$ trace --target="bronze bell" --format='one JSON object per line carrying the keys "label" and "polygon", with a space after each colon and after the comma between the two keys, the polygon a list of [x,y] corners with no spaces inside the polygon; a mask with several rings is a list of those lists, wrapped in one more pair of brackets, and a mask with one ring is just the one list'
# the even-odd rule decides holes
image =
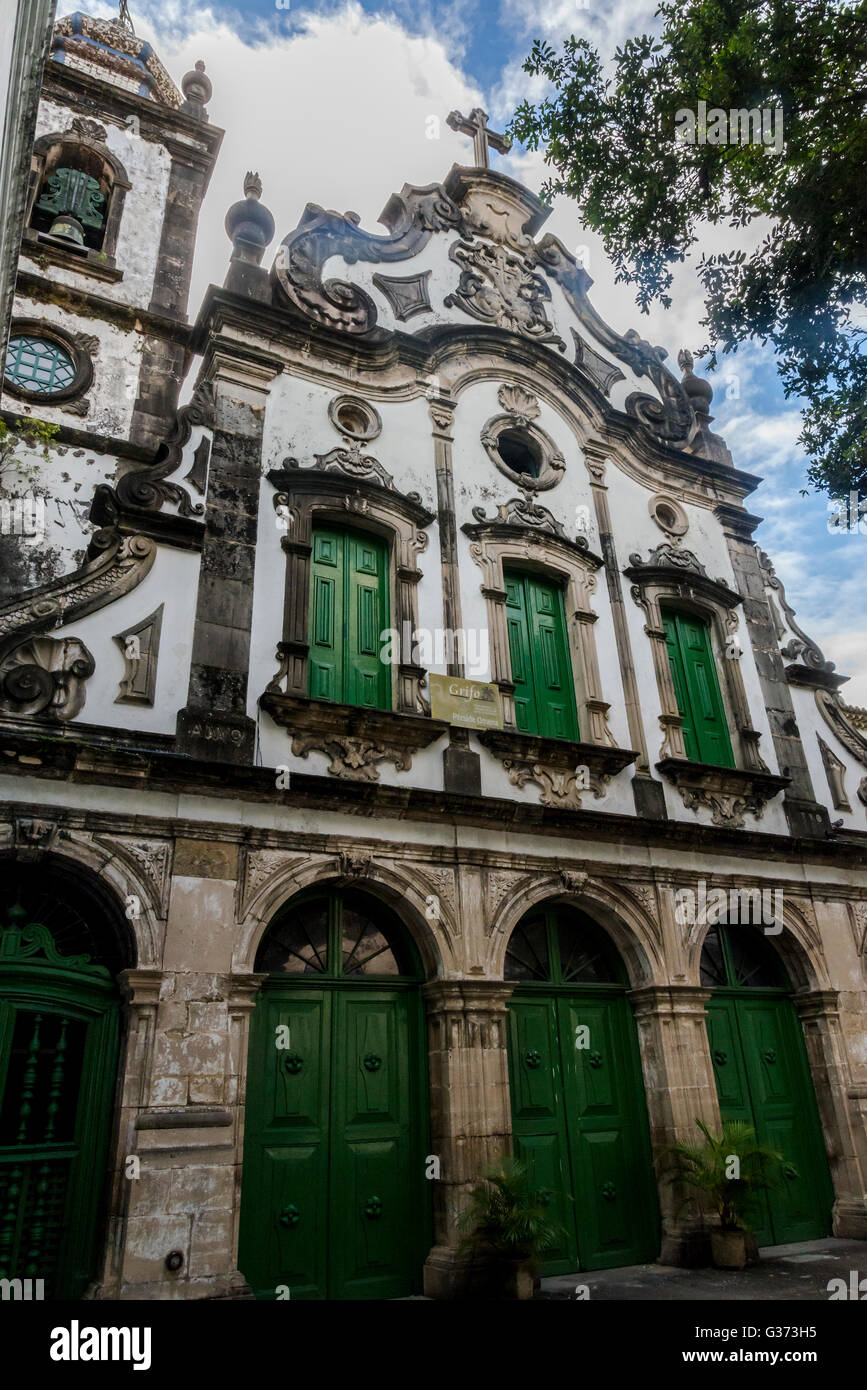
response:
{"label": "bronze bell", "polygon": [[84,248],[84,236],[82,224],[69,213],[62,213],[55,220],[50,229],[49,236],[71,242],[80,247]]}

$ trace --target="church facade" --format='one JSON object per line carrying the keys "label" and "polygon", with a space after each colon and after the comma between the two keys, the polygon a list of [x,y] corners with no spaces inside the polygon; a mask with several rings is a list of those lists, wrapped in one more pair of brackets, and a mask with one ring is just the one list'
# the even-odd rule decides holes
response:
{"label": "church facade", "polygon": [[[669,1144],[696,1137],[695,1120],[745,1119],[786,1156],[786,1186],[756,1209],[759,1244],[867,1234],[867,736],[839,692],[844,680],[799,625],[746,504],[757,485],[711,429],[711,388],[682,351],[674,374],[659,347],[608,326],[593,307],[589,274],[544,226],[547,210],[527,188],[489,167],[489,145],[504,148],[480,110],[448,120],[473,139],[473,162],[387,199],[378,233],[312,203],[279,245],[255,174],[226,216],[228,271],[189,323],[187,302],[198,215],[223,134],[207,117],[211,86],[201,64],[177,85],[130,25],[73,14],[57,21],[41,99],[2,398],[3,418],[22,441],[2,480],[0,639],[0,1276],[43,1277],[56,1298],[451,1298],[466,1286],[459,1213],[487,1166],[511,1150],[526,1161],[563,1234],[544,1265],[550,1273],[706,1257],[707,1233],[678,1204],[657,1160]],[[26,421],[54,427],[36,447]]]}

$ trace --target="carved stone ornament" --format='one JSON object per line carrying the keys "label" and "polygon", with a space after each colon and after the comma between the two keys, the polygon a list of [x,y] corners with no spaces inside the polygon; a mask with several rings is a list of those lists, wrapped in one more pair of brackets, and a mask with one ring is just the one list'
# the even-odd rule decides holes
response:
{"label": "carved stone ornament", "polygon": [[18,637],[67,624],[103,607],[138,586],[150,571],[156,555],[156,546],[152,540],[139,536],[124,537],[115,529],[101,529],[91,538],[87,559],[79,569],[47,584],[29,590],[0,604],[0,661]]}
{"label": "carved stone ornament", "polygon": [[354,851],[339,851],[336,857],[336,866],[341,877],[351,879],[361,879],[369,876],[372,863],[372,854]]}
{"label": "carved stone ornament", "polygon": [[857,794],[859,800],[863,805],[867,806],[867,777],[861,779],[858,789]]}
{"label": "carved stone ornament", "polygon": [[576,329],[571,328],[575,351],[575,362],[606,397],[610,395],[613,386],[619,381],[625,380],[625,374],[617,367],[605,359],[586,343]]}
{"label": "carved stone ornament", "polygon": [[99,485],[95,491],[91,517],[99,522],[113,523],[119,515],[133,516],[143,513],[160,512],[167,503],[177,505],[179,516],[186,518],[201,517],[204,513],[204,503],[193,503],[188,492],[180,483],[168,480],[181,464],[184,451],[195,427],[213,428],[214,418],[214,388],[212,382],[201,382],[190,402],[179,410],[171,436],[159,446],[154,463],[125,474],[113,488],[106,484]]}
{"label": "carved stone ornament", "polygon": [[586,871],[577,871],[560,868],[559,872],[559,876],[563,886],[566,891],[574,894],[579,894],[583,892],[590,877]]}
{"label": "carved stone ornament", "polygon": [[105,143],[107,139],[107,129],[96,121],[86,117],[75,116],[69,128],[71,132],[79,136],[86,142],[98,142]]}
{"label": "carved stone ornament", "polygon": [[391,762],[399,773],[410,770],[414,753],[430,744],[447,732],[449,726],[445,722],[407,713],[398,714],[287,695],[270,688],[260,698],[261,707],[292,735],[292,754],[305,759],[311,751],[321,752],[330,758],[329,775],[340,778],[370,782],[379,781],[378,763]]}
{"label": "carved stone ornament", "polygon": [[[498,506],[496,516],[490,521],[498,524],[533,528],[544,531],[568,541],[566,533],[562,525],[547,508],[526,497],[522,499],[512,499]],[[478,524],[490,524],[483,507],[477,506],[472,508],[472,515]],[[585,537],[580,537],[574,542],[583,548],[588,548],[588,543]]]}
{"label": "carved stone ornament", "polygon": [[[565,470],[565,459],[552,438],[526,412],[520,415],[511,412],[489,418],[481,430],[480,441],[497,470],[527,493],[550,490],[562,480]],[[507,462],[500,450],[500,437],[507,433],[513,436],[516,431],[537,463],[535,473],[519,472]],[[522,403],[529,408],[529,400],[525,399]]]}
{"label": "carved stone ornament", "polygon": [[461,269],[458,290],[445,298],[445,307],[459,307],[475,319],[491,326],[510,331],[539,343],[549,344],[565,352],[566,344],[556,333],[545,312],[545,306],[551,301],[551,292],[545,280],[531,270],[523,256],[500,245],[459,241],[449,247],[449,256]]}
{"label": "carved stone ornament", "polygon": [[161,915],[165,915],[168,905],[172,848],[169,841],[120,835],[102,835],[94,836],[94,841],[112,854],[128,859],[146,883]]}
{"label": "carved stone ornament", "polygon": [[[384,488],[394,489],[393,478],[376,458],[362,453],[361,446],[356,440],[343,447],[337,447],[324,454],[315,454],[316,468],[324,472],[338,472],[349,478],[356,479],[376,479]],[[297,461],[286,459],[283,466],[298,466]]]}
{"label": "carved stone ornament", "polygon": [[376,272],[372,278],[372,282],[386,297],[394,315],[400,321],[407,321],[415,315],[430,311],[432,307],[429,295],[429,282],[432,271],[428,270],[414,275],[403,277],[389,277]]}
{"label": "carved stone ornament", "polygon": [[[766,585],[773,590],[785,615],[788,628],[795,634],[781,649],[782,656],[789,664],[785,669],[787,679],[793,684],[834,691],[849,678],[833,674],[836,664],[826,660],[819,646],[805,634],[796,621],[794,611],[787,601],[783,584],[776,574],[772,562],[764,551],[755,546],[760,567],[764,574]],[[824,713],[823,706],[819,704],[820,711]]]}
{"label": "carved stone ornament", "polygon": [[57,821],[49,821],[39,818],[15,818],[12,827],[12,842],[19,862],[38,862],[47,851],[52,849],[58,840],[65,840],[69,838],[69,830],[58,826]]}
{"label": "carved stone ornament", "polygon": [[833,751],[821,737],[817,735],[818,742],[834,808],[852,811],[845,789],[845,781],[846,765]]}
{"label": "carved stone ornament", "polygon": [[757,819],[762,818],[766,804],[792,782],[790,778],[778,776],[766,771],[715,767],[678,758],[665,758],[656,764],[657,770],[677,787],[686,808],[694,811],[703,808],[711,811],[713,824],[725,828],[743,828],[747,812]]}
{"label": "carved stone ornament", "polygon": [[501,760],[512,784],[521,788],[531,781],[540,787],[539,800],[542,805],[558,809],[581,810],[583,793],[590,791],[597,800],[605,796],[611,779],[637,758],[636,752],[611,746],[537,737],[507,730],[486,730],[478,733],[479,741]]}
{"label": "carved stone ornament", "polygon": [[498,389],[497,398],[499,403],[504,412],[509,415],[515,424],[521,426],[528,426],[534,420],[538,418],[541,412],[536,396],[519,385],[503,385]]}
{"label": "carved stone ornament", "polygon": [[162,603],[153,613],[113,637],[124,657],[126,670],[115,703],[140,703],[152,706],[154,702],[160,636],[164,606]]}
{"label": "carved stone ornament", "polygon": [[42,715],[64,721],[72,719],[80,712],[85,700],[85,682],[94,673],[95,665],[92,655],[79,639],[72,637],[57,639],[45,636],[32,636],[11,649],[0,662],[0,708],[4,713],[27,717]]}
{"label": "carved stone ornament", "polygon": [[245,854],[243,880],[242,911],[246,911],[248,905],[266,883],[278,877],[288,877],[292,870],[299,865],[308,862],[306,857],[289,854],[284,850],[262,849],[248,849]]}

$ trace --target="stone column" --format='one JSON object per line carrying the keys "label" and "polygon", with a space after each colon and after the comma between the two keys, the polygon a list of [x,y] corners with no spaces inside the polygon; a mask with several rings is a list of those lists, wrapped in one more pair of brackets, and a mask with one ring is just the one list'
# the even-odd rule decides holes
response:
{"label": "stone column", "polygon": [[[720,1114],[706,1027],[706,1006],[712,991],[690,985],[645,985],[629,992],[638,1031],[654,1158],[658,1159],[668,1145],[700,1139],[695,1121],[700,1118],[713,1130],[720,1126]],[[677,1211],[685,1193],[663,1180],[666,1164],[657,1164],[662,1230],[660,1260],[662,1264],[692,1266],[705,1262],[708,1239],[701,1232],[701,1223],[693,1207]]]}
{"label": "stone column", "polygon": [[582,446],[589,475],[612,613],[631,747],[638,752],[632,784],[636,812],[639,816],[664,820],[667,816],[663,786],[652,776],[642,719],[638,686],[625,611],[620,572],[607,497],[606,473],[608,452],[602,443],[588,441]]}
{"label": "stone column", "polygon": [[215,420],[205,515],[206,532],[202,553],[187,706],[178,715],[178,750],[194,757],[223,762],[253,763],[256,723],[247,715],[249,659],[261,475],[261,450],[268,385],[282,371],[282,362],[263,353],[234,355],[230,357],[214,351],[206,371],[215,388]]}
{"label": "stone column", "polygon": [[515,986],[498,981],[436,981],[423,987],[428,1015],[431,1101],[431,1152],[440,1158],[440,1179],[434,1183],[434,1245],[425,1264],[424,1291],[430,1297],[447,1298],[456,1296],[467,1286],[469,1257],[458,1249],[462,1234],[456,1222],[469,1193],[489,1165],[511,1150],[511,1120],[507,1052],[506,1004]]}
{"label": "stone column", "polygon": [[[444,627],[453,633],[462,632],[462,627],[453,476],[453,421],[455,402],[445,391],[429,391],[429,414],[432,426],[437,494],[437,516],[442,573]],[[468,730],[453,727],[449,732],[449,745],[443,753],[445,791],[477,796],[481,794],[481,765],[479,755],[470,749]],[[464,677],[464,666],[459,649],[447,652],[447,675]]]}
{"label": "stone column", "polygon": [[807,1053],[815,1091],[835,1195],[833,1210],[833,1233],[840,1237],[867,1239],[867,1133],[856,1107],[858,1098],[853,1088],[839,1012],[837,991],[831,990],[814,990],[794,997],[794,1002],[802,1023]]}

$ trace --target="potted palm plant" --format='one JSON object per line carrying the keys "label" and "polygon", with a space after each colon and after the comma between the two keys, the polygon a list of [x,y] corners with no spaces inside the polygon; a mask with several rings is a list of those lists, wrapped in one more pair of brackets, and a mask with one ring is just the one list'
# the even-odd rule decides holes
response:
{"label": "potted palm plant", "polygon": [[533,1189],[530,1174],[525,1164],[514,1158],[507,1157],[485,1171],[483,1180],[471,1192],[469,1204],[460,1217],[460,1225],[468,1231],[461,1248],[470,1249],[487,1271],[487,1282],[495,1285],[499,1297],[507,1299],[532,1299],[542,1251],[556,1242],[562,1233],[560,1225],[550,1217],[545,1200]]}
{"label": "potted palm plant", "polygon": [[714,1208],[719,1223],[710,1232],[712,1261],[717,1268],[742,1269],[758,1261],[758,1247],[745,1215],[751,1202],[759,1192],[780,1188],[773,1172],[785,1163],[782,1153],[757,1142],[755,1128],[741,1121],[724,1121],[718,1135],[712,1135],[702,1120],[695,1120],[704,1137],[701,1143],[670,1146],[660,1158],[670,1155],[674,1162],[672,1170],[666,1174],[666,1181],[691,1189],[681,1206],[691,1203]]}

